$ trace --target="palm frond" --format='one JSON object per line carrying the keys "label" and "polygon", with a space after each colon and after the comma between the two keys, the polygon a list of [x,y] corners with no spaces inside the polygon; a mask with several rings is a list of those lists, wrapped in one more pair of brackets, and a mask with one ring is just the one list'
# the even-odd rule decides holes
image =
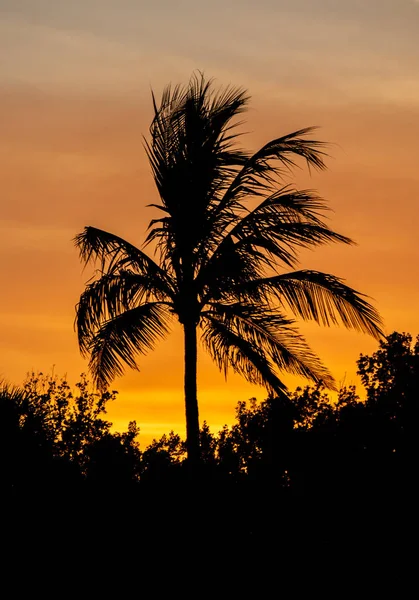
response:
{"label": "palm frond", "polygon": [[[236,210],[241,200],[251,197],[266,196],[274,192],[279,178],[284,174],[284,168],[288,171],[297,166],[296,157],[304,158],[309,169],[313,167],[318,170],[324,170],[326,166],[324,160],[327,155],[322,149],[327,145],[317,140],[305,139],[306,136],[314,131],[316,127],[308,127],[275,139],[269,142],[253,155],[248,157],[243,166],[231,182],[222,199],[214,208],[211,217],[215,229],[219,218],[225,210]],[[272,163],[276,160],[279,166]]]}
{"label": "palm frond", "polygon": [[227,329],[256,348],[266,356],[278,370],[312,379],[315,383],[322,382],[330,388],[334,388],[334,381],[332,376],[309,347],[306,342],[293,325],[293,321],[285,318],[280,312],[270,309],[269,305],[258,304],[254,305],[238,302],[230,304],[211,303],[209,310],[203,314],[221,322]]}
{"label": "palm frond", "polygon": [[89,352],[89,343],[92,335],[102,324],[143,303],[151,301],[160,301],[170,304],[170,300],[159,287],[154,278],[124,270],[114,274],[105,274],[98,279],[87,284],[76,307],[76,315],[75,326],[78,336],[79,346],[83,356]]}
{"label": "palm frond", "polygon": [[[330,388],[334,388],[334,381],[332,376],[309,347],[303,337],[297,331],[293,325],[293,321],[287,319],[277,311],[272,311],[268,307],[247,305],[241,302],[230,304],[213,303],[208,310],[203,313],[205,319],[210,319],[213,326],[215,321],[234,336],[245,341],[253,349],[267,358],[270,364],[275,368],[295,375],[299,375],[317,382],[322,382]],[[226,356],[225,365],[229,362]],[[207,331],[207,338],[211,335]]]}
{"label": "palm frond", "polygon": [[138,369],[134,356],[139,353],[144,354],[153,349],[157,340],[164,337],[168,333],[170,316],[168,308],[162,303],[150,302],[127,311],[103,323],[90,339],[89,350],[91,356],[89,366],[98,387],[105,388],[116,376],[124,374],[124,364],[133,369]]}
{"label": "palm frond", "polygon": [[99,262],[101,271],[111,274],[129,270],[148,277],[149,281],[154,281],[156,289],[170,297],[174,295],[176,288],[173,278],[169,272],[164,270],[150,257],[145,253],[125,240],[111,233],[89,226],[74,238],[75,244],[79,251],[81,259],[86,265],[90,262]]}
{"label": "palm frond", "polygon": [[22,403],[25,398],[26,394],[24,389],[18,387],[13,385],[2,379],[0,379],[0,402],[8,403],[12,404],[16,406]]}
{"label": "palm frond", "polygon": [[325,209],[325,202],[310,190],[298,191],[285,187],[268,197],[252,210],[243,216],[235,214],[236,224],[228,231],[222,231],[213,238],[213,251],[202,264],[198,277],[198,281],[208,281],[215,272],[218,278],[231,264],[231,255],[235,253],[242,255],[247,251],[249,255],[247,260],[259,265],[255,272],[260,272],[262,268],[274,266],[272,260],[276,259],[284,265],[294,268],[298,263],[298,254],[299,250],[333,242],[352,244],[352,239],[332,231],[320,218],[321,211]]}
{"label": "palm frond", "polygon": [[366,333],[377,339],[383,338],[382,322],[378,312],[365,298],[367,297],[343,283],[342,279],[329,274],[311,270],[301,270],[249,282],[241,287],[239,293],[256,301],[262,295],[266,298],[272,295],[276,296],[283,308],[289,307],[294,314],[305,320],[313,320],[322,325],[328,326],[341,323],[347,328]]}
{"label": "palm frond", "polygon": [[[165,89],[159,107],[155,101],[155,115],[150,129],[151,142],[145,141],[145,147],[162,203],[161,208],[168,214],[163,220],[153,221],[148,241],[157,240],[165,254],[164,260],[172,261],[174,251],[181,257],[186,253],[190,256],[206,233],[209,211],[227,185],[247,159],[247,155],[234,146],[238,134],[232,131],[238,124],[230,121],[246,107],[248,98],[243,90],[228,87],[217,94],[212,90],[212,81],[206,82],[202,75],[195,75],[185,88]],[[194,228],[189,227],[190,222],[194,222]]]}
{"label": "palm frond", "polygon": [[230,329],[223,323],[207,313],[203,317],[203,326],[202,342],[221,371],[226,375],[230,366],[235,372],[243,376],[251,383],[265,386],[268,390],[278,394],[286,393],[287,388],[275,373],[274,366],[260,349]]}

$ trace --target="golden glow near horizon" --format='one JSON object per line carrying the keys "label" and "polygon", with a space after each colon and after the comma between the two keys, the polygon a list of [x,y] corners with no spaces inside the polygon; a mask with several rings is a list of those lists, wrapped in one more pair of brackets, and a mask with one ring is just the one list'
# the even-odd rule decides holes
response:
{"label": "golden glow near horizon", "polygon": [[[3,284],[0,299],[0,376],[18,385],[31,369],[66,374],[72,384],[87,367],[79,355],[73,325],[75,304],[91,271],[83,272],[71,240],[86,224],[108,229],[140,245],[153,211],[144,207],[157,199],[141,141],[147,133],[151,116],[150,85],[159,93],[166,82],[186,82],[194,69],[201,69],[221,83],[246,87],[252,96],[243,143],[255,150],[268,139],[308,125],[321,125],[317,137],[330,143],[329,171],[309,177],[300,171],[296,180],[299,186],[315,188],[330,202],[332,227],[356,240],[357,247],[328,247],[301,256],[304,267],[328,271],[345,278],[350,285],[375,299],[388,331],[419,332],[419,248],[417,231],[419,212],[419,4],[411,0],[377,0],[344,2],[339,0],[262,0],[256,6],[248,0],[214,0],[210,3],[137,0],[0,0],[0,38],[3,44],[0,79],[1,153],[0,275]],[[140,363],[141,373],[129,372],[113,384],[120,394],[108,414],[119,430],[135,418],[142,429],[142,445],[166,430],[184,431],[181,335],[177,331]],[[227,383],[202,352],[199,363],[200,413],[214,429],[233,421],[235,403],[255,396],[263,400],[265,392],[232,375]],[[377,343],[364,336],[341,329],[326,330],[307,323],[301,328],[339,382],[355,383],[355,362],[360,352],[374,352]],[[286,377],[291,387],[304,382]]]}

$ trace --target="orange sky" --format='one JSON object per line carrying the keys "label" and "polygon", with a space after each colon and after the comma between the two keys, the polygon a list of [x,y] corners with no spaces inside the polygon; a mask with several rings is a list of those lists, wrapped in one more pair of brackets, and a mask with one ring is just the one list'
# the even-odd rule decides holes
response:
{"label": "orange sky", "polygon": [[[413,0],[328,1],[324,0],[261,0],[256,4],[247,0],[214,0],[210,3],[137,0],[0,0],[1,67],[0,72],[0,176],[2,181],[0,224],[0,276],[3,284],[0,299],[0,376],[19,384],[29,369],[58,372],[74,383],[87,364],[79,356],[73,326],[75,304],[90,273],[83,273],[71,240],[85,225],[104,227],[140,245],[152,211],[144,207],[157,199],[141,142],[151,119],[150,85],[158,92],[166,82],[185,82],[197,67],[220,82],[247,87],[253,99],[247,117],[247,147],[255,149],[271,138],[308,125],[320,125],[319,138],[333,143],[328,171],[310,178],[299,173],[298,185],[315,188],[331,202],[333,227],[359,242],[356,248],[331,246],[302,256],[302,266],[328,271],[345,278],[350,285],[373,297],[384,319],[387,333],[395,330],[419,333],[419,246],[417,238],[419,187],[419,4]],[[109,415],[119,429],[135,418],[142,429],[142,444],[172,428],[183,434],[182,351],[180,334],[176,332],[151,355],[140,361],[141,373],[130,372],[114,383],[120,394]],[[265,392],[232,375],[227,384],[206,356],[201,356],[199,368],[200,413],[214,428],[233,421],[235,403],[253,396],[263,399]],[[364,336],[339,329],[326,330],[307,324],[302,329],[338,381],[355,382],[355,362],[360,352],[373,352],[377,344]]]}

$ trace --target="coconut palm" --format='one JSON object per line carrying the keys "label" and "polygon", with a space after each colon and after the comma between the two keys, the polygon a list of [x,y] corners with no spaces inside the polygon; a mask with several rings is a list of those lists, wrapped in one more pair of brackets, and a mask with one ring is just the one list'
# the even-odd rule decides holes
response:
{"label": "coconut palm", "polygon": [[[111,233],[90,226],[74,238],[83,263],[97,262],[99,269],[86,287],[77,306],[76,326],[81,353],[90,356],[90,369],[98,385],[104,388],[127,367],[137,368],[136,355],[144,354],[169,333],[173,320],[179,320],[184,332],[184,381],[188,459],[193,464],[199,460],[199,425],[197,391],[197,335],[220,369],[226,373],[230,367],[251,382],[265,386],[270,393],[281,394],[287,390],[279,375],[280,371],[300,375],[333,388],[333,378],[299,333],[293,316],[327,325],[339,323],[378,338],[382,335],[379,315],[364,297],[335,276],[312,270],[297,270],[299,250],[333,242],[351,244],[350,239],[331,230],[323,221],[326,203],[312,191],[301,191],[284,184],[284,178],[301,158],[311,167],[324,170],[324,144],[309,138],[313,128],[302,129],[270,141],[253,155],[238,146],[237,117],[245,110],[249,98],[244,90],[228,87],[217,91],[202,75],[194,75],[185,87],[166,87],[158,104],[153,93],[154,115],[145,147],[160,198],[159,204],[152,204],[158,216],[152,220],[142,249]],[[153,248],[155,260],[143,250],[146,245]]]}

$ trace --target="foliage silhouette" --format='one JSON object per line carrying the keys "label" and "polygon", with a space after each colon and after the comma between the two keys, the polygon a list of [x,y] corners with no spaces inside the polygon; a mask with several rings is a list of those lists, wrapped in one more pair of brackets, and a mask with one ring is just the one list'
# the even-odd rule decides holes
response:
{"label": "foliage silhouette", "polygon": [[[335,401],[330,398],[321,384],[311,387],[299,388],[287,397],[271,397],[259,404],[255,399],[237,404],[235,423],[230,427],[225,426],[218,434],[213,435],[205,424],[201,431],[207,464],[215,465],[212,474],[215,478],[253,486],[260,490],[264,487],[299,497],[339,498],[341,502],[354,498],[377,498],[381,495],[394,499],[412,492],[416,484],[417,455],[416,426],[419,415],[419,339],[413,345],[411,335],[395,332],[380,342],[379,350],[370,356],[361,355],[358,361],[358,372],[366,389],[366,399],[361,399],[354,386],[341,388]],[[179,466],[179,452],[172,456],[167,446],[166,463]]]}
{"label": "foliage silhouette", "polygon": [[205,422],[200,431],[203,464],[197,484],[190,485],[185,443],[174,431],[153,442],[146,450],[140,453],[135,422],[122,434],[113,433],[102,409],[98,408],[103,395],[93,395],[84,377],[73,395],[67,383],[50,377],[34,376],[20,389],[0,385],[0,480],[4,512],[13,524],[13,537],[21,542],[28,532],[32,544],[47,538],[55,542],[58,531],[65,545],[71,540],[76,549],[86,541],[86,553],[109,546],[109,533],[115,532],[115,543],[124,548],[135,540],[144,545],[154,541],[160,549],[193,541],[219,555],[220,551],[248,553],[251,548],[283,549],[287,554],[294,543],[293,558],[299,549],[343,549],[351,544],[358,550],[371,554],[372,548],[399,552],[417,517],[417,439],[419,368],[419,341],[404,333],[393,333],[380,343],[377,353],[359,358],[358,369],[366,389],[365,399],[352,387],[341,389],[335,402],[320,384],[298,389],[286,399],[283,394],[258,403],[254,400],[238,403],[235,423],[213,434]]}
{"label": "foliage silhouette", "polygon": [[185,455],[185,444],[178,434],[171,431],[168,435],[164,434],[159,440],[154,440],[142,454],[142,460],[141,471],[142,481],[155,483],[169,480],[173,477],[179,477],[179,470],[182,465]]}
{"label": "foliage silhouette", "polygon": [[[391,464],[391,470],[397,479],[394,484],[400,491],[407,486],[412,490],[416,490],[417,456],[417,424],[419,420],[419,335],[413,343],[411,334],[394,332],[381,342],[378,351],[369,356],[361,355],[358,364],[358,372],[367,391],[366,405],[368,410],[371,442],[378,456],[382,456],[386,463]],[[382,477],[388,479],[390,471],[383,472]]]}
{"label": "foliage silhouette", "polygon": [[0,452],[2,468],[1,483],[6,494],[20,495],[25,491],[39,492],[75,488],[87,480],[90,487],[124,485],[140,480],[140,454],[137,438],[139,431],[134,421],[130,423],[127,432],[120,434],[110,432],[112,423],[104,419],[107,403],[115,399],[116,392],[94,393],[84,374],[76,385],[76,393],[72,392],[67,380],[32,372],[21,389],[3,385],[0,390],[0,423],[1,429]]}
{"label": "foliage silhouette", "polygon": [[300,191],[284,184],[284,178],[302,158],[310,168],[325,169],[324,144],[307,137],[314,129],[302,129],[270,141],[253,155],[238,147],[237,117],[245,110],[249,98],[244,90],[228,87],[217,91],[202,75],[194,75],[187,86],[166,87],[158,104],[153,94],[154,116],[145,146],[161,203],[152,205],[161,215],[151,221],[145,243],[154,245],[158,258],[156,262],[142,250],[113,234],[90,226],[74,238],[83,263],[98,262],[99,269],[82,294],[77,307],[76,325],[81,353],[91,356],[89,366],[96,382],[104,388],[127,366],[137,368],[135,354],[147,352],[169,332],[173,317],[177,318],[184,330],[184,376],[188,458],[192,465],[199,461],[199,425],[197,391],[197,330],[206,349],[224,374],[230,367],[251,382],[264,385],[272,395],[286,393],[286,388],[276,371],[287,371],[333,387],[333,378],[296,329],[294,318],[287,317],[287,310],[297,317],[326,325],[340,323],[378,338],[382,335],[379,315],[364,297],[335,276],[311,270],[296,270],[299,250],[333,242],[350,244],[350,239],[331,230],[322,219],[327,203],[311,191]]}
{"label": "foliage silhouette", "polygon": [[34,410],[33,403],[29,400],[26,390],[18,388],[13,388],[3,383],[0,393],[0,425],[1,429],[0,442],[1,487],[4,499],[22,496],[26,493],[38,494],[64,484],[75,485],[74,472],[69,463],[56,452],[54,446],[54,434],[51,430],[50,425],[54,418],[49,412],[49,406],[43,405],[42,412]]}

